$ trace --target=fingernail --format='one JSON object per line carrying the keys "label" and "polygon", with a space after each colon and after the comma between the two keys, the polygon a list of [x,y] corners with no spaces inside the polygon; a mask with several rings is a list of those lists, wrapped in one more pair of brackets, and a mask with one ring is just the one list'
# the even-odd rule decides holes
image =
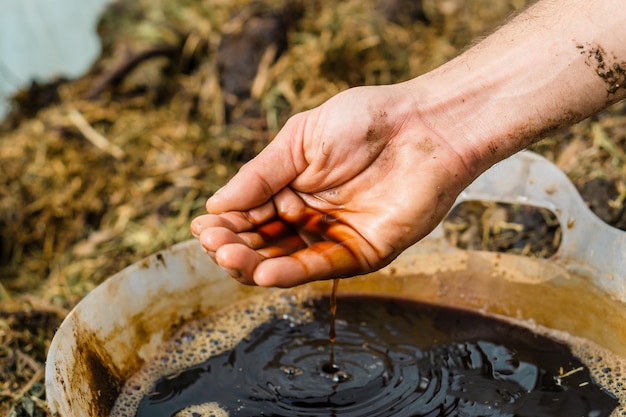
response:
{"label": "fingernail", "polygon": [[202,223],[194,219],[190,224],[190,230],[192,234],[196,239],[200,239],[201,233],[202,233],[204,229]]}
{"label": "fingernail", "polygon": [[224,268],[223,268],[230,276],[236,279],[238,279],[242,277],[242,275],[240,271],[236,269]]}

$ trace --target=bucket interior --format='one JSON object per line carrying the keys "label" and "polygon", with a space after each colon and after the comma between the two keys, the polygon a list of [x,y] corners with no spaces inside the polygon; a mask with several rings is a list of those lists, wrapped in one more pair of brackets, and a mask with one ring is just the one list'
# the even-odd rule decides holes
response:
{"label": "bucket interior", "polygon": [[[158,346],[186,322],[204,316],[238,301],[270,291],[309,291],[329,294],[332,284],[325,280],[290,290],[267,289],[240,285],[213,264],[195,241],[188,241],[156,254],[118,273],[87,296],[66,319],[53,340],[48,360],[46,381],[49,405],[55,415],[104,417],[108,415],[124,383],[156,350]],[[472,310],[538,325],[587,339],[621,357],[626,357],[626,304],[604,293],[594,285],[593,277],[576,276],[557,262],[496,253],[464,251],[442,246],[440,241],[413,247],[383,270],[365,276],[342,280],[339,287],[339,294],[388,296]]]}

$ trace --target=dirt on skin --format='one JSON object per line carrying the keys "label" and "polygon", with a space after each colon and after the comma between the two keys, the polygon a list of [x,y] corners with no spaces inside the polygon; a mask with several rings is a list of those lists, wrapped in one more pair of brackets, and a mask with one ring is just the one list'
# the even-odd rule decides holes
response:
{"label": "dirt on skin", "polygon": [[[526,4],[525,0],[410,0],[282,1],[241,1],[140,0],[113,2],[102,17],[99,28],[104,52],[87,74],[76,80],[61,80],[20,91],[13,99],[13,111],[0,127],[0,391],[0,416],[46,416],[43,368],[46,352],[55,330],[72,307],[106,277],[149,254],[191,237],[188,227],[191,218],[202,213],[205,200],[243,164],[263,148],[290,115],[315,106],[350,86],[390,83],[417,76],[449,60],[475,39],[484,35]],[[626,106],[622,103],[543,140],[532,148],[558,164],[577,186],[590,206],[604,221],[626,230]],[[558,245],[558,226],[548,212],[529,208],[476,203],[461,206],[445,224],[450,239],[461,247],[548,256]],[[623,78],[622,66],[607,76],[607,82]]]}

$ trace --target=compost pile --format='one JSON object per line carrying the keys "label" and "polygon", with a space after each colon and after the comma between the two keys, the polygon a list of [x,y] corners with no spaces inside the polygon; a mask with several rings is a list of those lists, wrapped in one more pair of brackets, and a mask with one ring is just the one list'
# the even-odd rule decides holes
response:
{"label": "compost pile", "polygon": [[[98,29],[103,43],[102,55],[83,78],[32,86],[13,97],[13,111],[0,128],[0,416],[47,416],[43,384],[45,353],[55,330],[70,309],[105,278],[149,254],[190,238],[189,221],[202,212],[206,198],[267,144],[290,115],[317,105],[350,86],[398,82],[417,76],[449,60],[475,39],[486,34],[527,2],[523,0],[346,0],[256,1],[138,0],[113,2],[103,15]],[[533,149],[554,161],[570,176],[594,211],[607,222],[626,230],[626,125],[625,104],[619,104],[541,142]],[[466,204],[445,222],[449,237],[458,246],[548,256],[558,244],[558,227],[553,216],[540,210],[491,204]]]}

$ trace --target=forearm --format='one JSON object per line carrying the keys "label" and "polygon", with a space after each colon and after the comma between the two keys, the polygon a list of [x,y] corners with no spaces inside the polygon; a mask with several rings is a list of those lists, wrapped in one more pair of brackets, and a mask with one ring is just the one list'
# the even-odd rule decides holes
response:
{"label": "forearm", "polygon": [[626,9],[622,0],[542,0],[532,6],[484,40],[455,59],[429,73],[407,83],[415,98],[419,114],[434,132],[452,144],[476,175],[494,163],[522,149],[553,131],[576,122],[626,97]]}

